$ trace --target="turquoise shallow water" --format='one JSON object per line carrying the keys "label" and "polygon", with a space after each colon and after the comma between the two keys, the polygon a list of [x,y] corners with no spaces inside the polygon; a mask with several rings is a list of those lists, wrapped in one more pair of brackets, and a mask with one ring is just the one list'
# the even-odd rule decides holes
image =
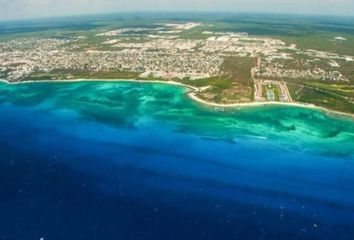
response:
{"label": "turquoise shallow water", "polygon": [[205,107],[187,98],[185,88],[161,84],[110,82],[81,82],[76,83],[39,83],[12,85],[0,83],[0,131],[2,135],[0,142],[0,209],[2,213],[0,220],[1,236],[10,239],[110,239],[331,239],[354,239],[354,119],[331,115],[320,111],[304,108],[274,106],[226,109]]}

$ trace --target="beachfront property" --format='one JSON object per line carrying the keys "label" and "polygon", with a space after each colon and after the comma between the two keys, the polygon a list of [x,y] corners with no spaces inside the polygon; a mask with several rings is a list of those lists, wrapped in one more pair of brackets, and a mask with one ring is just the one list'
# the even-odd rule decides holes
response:
{"label": "beachfront property", "polygon": [[[156,24],[149,27],[132,27],[97,31],[92,35],[82,35],[58,38],[44,37],[31,37],[17,38],[0,42],[0,77],[10,82],[18,82],[28,80],[54,80],[84,78],[127,79],[172,80],[192,86],[202,87],[197,97],[209,102],[227,104],[241,103],[254,101],[259,102],[291,102],[292,98],[287,87],[287,82],[295,83],[311,81],[346,84],[351,82],[350,73],[341,70],[348,69],[348,64],[353,63],[353,56],[308,49],[300,49],[294,44],[287,44],[282,40],[269,37],[257,36],[252,36],[244,32],[231,32],[213,31],[213,27],[200,23],[189,22],[185,23],[166,23]],[[203,29],[197,36],[189,37],[198,27]]]}
{"label": "beachfront property", "polygon": [[254,92],[255,99],[253,99],[257,102],[268,102],[266,101],[273,102],[277,101],[282,102],[292,102],[292,100],[289,92],[285,82],[281,81],[263,80],[254,80],[254,84],[255,94]]}

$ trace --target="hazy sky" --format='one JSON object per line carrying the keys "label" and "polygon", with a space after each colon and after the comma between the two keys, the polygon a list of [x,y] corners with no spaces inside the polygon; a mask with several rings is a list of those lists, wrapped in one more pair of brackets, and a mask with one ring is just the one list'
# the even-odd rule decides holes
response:
{"label": "hazy sky", "polygon": [[350,15],[354,16],[354,0],[0,0],[0,19],[15,19],[67,15],[93,13],[115,12],[138,11],[162,11],[166,10],[179,11],[223,11],[246,12],[271,12],[294,13],[305,13]]}

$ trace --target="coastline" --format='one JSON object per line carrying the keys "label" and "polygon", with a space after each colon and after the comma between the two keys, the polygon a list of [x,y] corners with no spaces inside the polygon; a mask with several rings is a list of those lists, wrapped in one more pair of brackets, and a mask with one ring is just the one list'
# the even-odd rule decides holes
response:
{"label": "coastline", "polygon": [[214,107],[228,108],[243,107],[252,107],[273,106],[288,106],[306,108],[314,109],[322,111],[328,114],[340,115],[343,116],[350,117],[354,119],[354,114],[347,113],[328,109],[326,108],[317,106],[312,104],[308,104],[295,102],[271,102],[273,101],[265,102],[251,102],[243,103],[225,104],[221,104],[209,102],[206,101],[197,97],[194,92],[189,92],[188,96],[197,102],[201,103],[202,104]]}
{"label": "coastline", "polygon": [[306,108],[315,109],[322,111],[328,114],[331,114],[349,117],[354,119],[354,114],[347,113],[328,109],[324,107],[317,106],[312,104],[301,103],[295,102],[250,102],[242,103],[224,104],[205,101],[197,96],[196,93],[202,89],[186,84],[174,81],[150,80],[121,79],[80,79],[58,80],[32,80],[20,82],[10,82],[4,79],[0,79],[0,83],[1,82],[8,84],[15,85],[35,83],[57,83],[93,82],[125,82],[148,83],[156,83],[172,85],[185,87],[191,90],[187,94],[188,97],[198,103],[211,107],[229,108],[246,107],[259,107],[268,105],[279,106],[289,106]]}

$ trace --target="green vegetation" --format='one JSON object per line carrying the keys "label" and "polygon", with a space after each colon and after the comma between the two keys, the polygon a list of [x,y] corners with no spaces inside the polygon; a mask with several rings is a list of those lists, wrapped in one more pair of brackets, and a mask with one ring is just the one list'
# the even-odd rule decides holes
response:
{"label": "green vegetation", "polygon": [[119,71],[111,72],[92,72],[86,71],[88,72],[68,71],[52,71],[54,72],[46,73],[34,73],[28,77],[27,78],[26,80],[51,80],[80,79],[133,79],[137,78],[139,74],[134,72],[117,72]]}
{"label": "green vegetation", "polygon": [[279,101],[280,97],[280,91],[278,86],[273,84],[262,85],[262,92],[263,96],[262,97],[270,101]]}
{"label": "green vegetation", "polygon": [[[346,112],[350,113],[354,113],[354,105],[353,98],[347,98],[349,97],[344,95],[350,93],[348,94],[352,95],[354,90],[352,86],[349,87],[349,90],[345,88],[331,85],[337,90],[335,92],[331,87],[330,90],[328,87],[320,88],[327,84],[323,84],[313,83],[316,87],[308,85],[304,85],[293,83],[288,83],[287,85],[293,100],[300,102],[313,104],[319,106],[338,111]],[[329,89],[328,92],[325,88]]]}
{"label": "green vegetation", "polygon": [[339,67],[333,67],[329,65],[329,61],[325,59],[321,59],[314,62],[310,65],[310,68],[320,68],[327,71],[339,71],[345,76],[353,83],[354,83],[354,62],[348,62],[344,60],[336,60],[336,61],[339,65]]}
{"label": "green vegetation", "polygon": [[251,81],[251,69],[256,65],[256,59],[248,57],[229,57],[225,59],[224,63],[221,68],[222,72],[222,76],[204,80],[196,80],[185,82],[185,83],[199,87],[206,86],[210,87],[198,94],[200,98],[220,103],[250,102],[253,98],[253,84]]}
{"label": "green vegetation", "polygon": [[[96,36],[100,33],[120,28],[128,28],[132,27],[147,28],[142,33],[158,35],[158,31],[152,29],[165,23],[200,22],[204,25],[183,31],[176,36],[183,39],[205,39],[216,34],[204,34],[203,31],[216,32],[246,32],[251,35],[262,36],[268,36],[282,40],[288,44],[296,44],[299,49],[312,49],[354,56],[354,19],[345,17],[320,17],[256,14],[192,14],[188,13],[142,14],[127,14],[100,16],[91,16],[73,17],[62,19],[35,20],[21,23],[9,22],[0,24],[0,42],[10,39],[28,37],[42,38],[46,37],[69,38],[77,38],[80,47],[71,51],[84,51],[89,49],[103,51],[118,51],[122,49],[103,43],[108,40],[117,39],[121,42],[137,43],[146,41],[143,35],[138,35],[134,32],[128,32],[119,36]],[[270,79],[286,81],[292,97],[295,101],[314,104],[335,110],[354,113],[354,62],[348,62],[344,60],[336,60],[340,67],[330,66],[329,61],[322,59],[310,59],[291,50],[283,50],[292,55],[294,59],[274,61],[287,69],[302,70],[320,68],[326,71],[338,71],[351,81],[346,83],[340,83],[317,81],[310,79]],[[248,57],[227,57],[223,63],[221,76],[198,80],[182,79],[171,79],[176,81],[205,89],[198,94],[203,99],[221,103],[250,102],[253,98],[253,84],[251,80],[251,68],[256,65],[256,59]],[[49,73],[34,73],[25,80],[76,79],[139,79],[139,73],[124,72],[54,71]],[[274,93],[275,100],[279,99],[279,89],[271,87],[262,92],[270,91]],[[150,80],[162,80],[164,79],[149,77]],[[339,36],[347,40],[334,40]],[[69,47],[70,43],[61,47]],[[7,74],[3,71],[2,76]]]}
{"label": "green vegetation", "polygon": [[354,87],[353,85],[345,84],[335,84],[319,82],[307,82],[303,84],[305,86],[315,88],[321,90],[327,91],[333,93],[333,95],[340,95],[340,96],[348,98],[348,100],[353,100],[354,102]]}
{"label": "green vegetation", "polygon": [[[354,36],[352,35],[337,33],[330,32],[326,33],[313,33],[308,35],[302,36],[274,36],[282,40],[288,44],[296,44],[298,48],[303,49],[313,49],[317,50],[330,52],[347,55],[354,55]],[[334,41],[334,38],[338,36],[344,37],[348,40],[345,41]]]}

